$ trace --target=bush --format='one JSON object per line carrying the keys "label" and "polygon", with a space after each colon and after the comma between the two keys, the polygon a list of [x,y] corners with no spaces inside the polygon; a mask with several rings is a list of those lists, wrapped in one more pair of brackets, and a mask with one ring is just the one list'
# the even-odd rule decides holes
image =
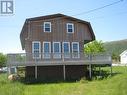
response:
{"label": "bush", "polygon": [[1,53],[0,54],[0,67],[5,66],[7,61],[7,56]]}

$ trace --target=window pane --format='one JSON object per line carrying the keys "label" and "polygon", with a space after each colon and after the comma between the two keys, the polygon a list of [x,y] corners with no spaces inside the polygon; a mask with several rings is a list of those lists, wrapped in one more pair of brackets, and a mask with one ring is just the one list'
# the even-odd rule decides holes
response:
{"label": "window pane", "polygon": [[79,43],[72,43],[72,49],[73,55],[72,53],[72,58],[80,58],[79,49]]}
{"label": "window pane", "polygon": [[69,52],[69,44],[68,43],[64,43],[64,52],[66,52],[64,53]]}
{"label": "window pane", "polygon": [[68,29],[72,29],[72,25],[68,25]]}
{"label": "window pane", "polygon": [[58,52],[59,53],[60,52],[59,47],[59,43],[54,43],[54,52]]}
{"label": "window pane", "polygon": [[51,49],[49,47],[49,43],[44,43],[44,51],[45,53],[49,53],[49,49]]}
{"label": "window pane", "polygon": [[49,22],[44,22],[44,32],[51,32],[51,23]]}
{"label": "window pane", "polygon": [[43,58],[49,59],[51,56],[51,55],[50,52],[51,54],[50,48],[51,50],[50,43],[48,42],[44,42],[43,45]]}
{"label": "window pane", "polygon": [[51,24],[46,23],[45,25],[46,29],[48,27],[49,29],[50,25]]}
{"label": "window pane", "polygon": [[73,52],[78,52],[79,51],[78,48],[78,43],[74,43],[72,44]]}
{"label": "window pane", "polygon": [[37,51],[34,51],[34,58],[40,57],[39,56],[39,50],[35,50]]}
{"label": "window pane", "polygon": [[61,51],[60,44],[61,43],[55,42],[53,44],[53,53],[54,51],[53,58],[59,59],[60,57],[61,59],[61,53],[60,55]]}
{"label": "window pane", "polygon": [[34,49],[39,49],[39,43],[34,43]]}
{"label": "window pane", "polygon": [[41,58],[40,49],[40,43],[38,42],[33,42],[32,53],[33,53],[33,57],[34,59],[37,58],[37,59]]}
{"label": "window pane", "polygon": [[34,50],[34,53],[39,53],[39,51],[38,50]]}
{"label": "window pane", "polygon": [[73,44],[73,50],[78,50],[78,44]]}
{"label": "window pane", "polygon": [[64,58],[70,58],[70,44],[68,43],[63,43],[63,48]]}
{"label": "window pane", "polygon": [[73,30],[72,29],[68,29],[68,32],[73,32]]}
{"label": "window pane", "polygon": [[74,27],[72,23],[67,23],[67,32],[74,32]]}
{"label": "window pane", "polygon": [[50,32],[50,28],[45,28],[46,33],[47,32]]}

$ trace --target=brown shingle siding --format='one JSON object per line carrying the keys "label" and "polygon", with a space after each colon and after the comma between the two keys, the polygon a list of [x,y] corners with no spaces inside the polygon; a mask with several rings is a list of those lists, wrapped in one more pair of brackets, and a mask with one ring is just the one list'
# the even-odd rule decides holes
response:
{"label": "brown shingle siding", "polygon": [[[59,42],[67,41],[74,42],[72,41],[77,41],[90,40],[90,41],[95,39],[95,37],[92,29],[90,23],[85,21],[68,16],[60,14],[54,14],[56,15],[45,16],[33,18],[27,19],[24,24],[22,31],[20,35],[22,46],[23,50],[25,47],[25,42],[26,44],[25,39],[27,39],[29,36],[29,40],[34,41],[34,40],[47,41],[61,41]],[[44,26],[44,22],[51,22],[51,33],[45,33],[43,28]],[[74,25],[74,33],[67,33],[66,24],[68,23],[73,23]]]}

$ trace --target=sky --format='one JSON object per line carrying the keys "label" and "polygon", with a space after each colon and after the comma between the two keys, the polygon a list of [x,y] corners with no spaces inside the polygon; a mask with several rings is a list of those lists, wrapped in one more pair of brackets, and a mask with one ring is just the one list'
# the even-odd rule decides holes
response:
{"label": "sky", "polygon": [[[48,15],[53,14],[60,13],[80,19],[90,22],[94,32],[97,40],[101,40],[104,42],[109,41],[113,41],[118,40],[127,39],[127,0],[81,0],[13,0],[14,4],[14,14],[12,15],[0,15],[0,52],[5,53],[3,54],[12,53],[16,53],[23,52],[21,46],[19,35],[20,35],[21,30],[26,18]],[[105,7],[104,6],[111,4],[114,2],[116,2],[118,1],[119,3],[109,6]],[[90,12],[87,12],[91,10],[95,10],[94,11]],[[102,8],[100,7],[104,7],[105,8]],[[97,8],[101,8],[102,9],[99,9]],[[98,10],[96,10],[93,9],[97,9]]]}

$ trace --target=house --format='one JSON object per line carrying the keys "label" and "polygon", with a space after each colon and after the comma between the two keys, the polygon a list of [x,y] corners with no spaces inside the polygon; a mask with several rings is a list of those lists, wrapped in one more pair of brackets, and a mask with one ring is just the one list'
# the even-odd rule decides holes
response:
{"label": "house", "polygon": [[120,55],[120,60],[121,64],[127,64],[127,50],[123,51]]}
{"label": "house", "polygon": [[[91,66],[91,64],[111,64],[111,59],[109,55],[102,56],[95,56],[94,57],[92,61],[87,54],[86,56],[83,51],[84,49],[84,44],[85,44],[94,40],[95,40],[95,36],[92,28],[90,23],[86,21],[82,20],[76,18],[61,14],[55,14],[51,15],[43,16],[31,18],[26,19],[26,20],[23,26],[20,36],[22,48],[27,53],[23,54],[8,54],[8,66],[25,66],[26,69],[25,74],[26,78],[33,78],[45,80],[52,79],[68,80],[71,79],[79,79],[82,77],[86,76],[86,71],[88,66]],[[102,59],[100,60],[99,61],[99,57]]]}

